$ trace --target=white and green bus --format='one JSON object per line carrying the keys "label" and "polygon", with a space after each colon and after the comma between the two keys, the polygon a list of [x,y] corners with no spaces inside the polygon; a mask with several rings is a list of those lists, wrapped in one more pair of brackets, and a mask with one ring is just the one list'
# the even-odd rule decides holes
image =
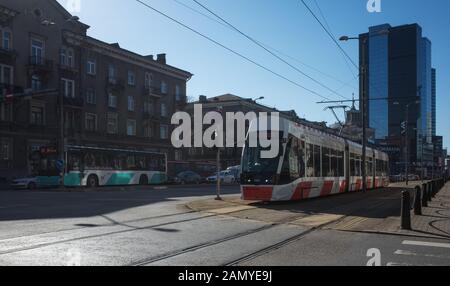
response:
{"label": "white and green bus", "polygon": [[167,154],[151,152],[91,147],[79,146],[67,146],[64,182],[64,186],[73,187],[84,186],[92,188],[100,186],[139,185],[157,185],[167,182]]}

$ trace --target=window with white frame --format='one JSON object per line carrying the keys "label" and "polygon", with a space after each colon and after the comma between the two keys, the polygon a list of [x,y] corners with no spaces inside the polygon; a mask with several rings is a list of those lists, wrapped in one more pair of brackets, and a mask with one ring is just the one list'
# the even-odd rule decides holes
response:
{"label": "window with white frame", "polygon": [[118,114],[116,113],[108,113],[107,118],[107,133],[110,134],[118,134]]}
{"label": "window with white frame", "polygon": [[76,97],[75,96],[75,81],[70,79],[63,78],[61,79],[62,89],[63,93],[65,97],[72,98]]}
{"label": "window with white frame", "polygon": [[0,136],[0,169],[7,169],[11,167],[12,159],[12,152],[13,145],[12,143],[12,139],[8,138],[1,138]]}
{"label": "window with white frame", "polygon": [[162,81],[161,84],[161,93],[163,94],[167,94],[168,92],[168,86],[166,82],[164,81]]}
{"label": "window with white frame", "polygon": [[61,48],[60,51],[60,64],[63,66],[65,66],[67,61],[67,57],[66,52],[67,54],[66,48]]}
{"label": "window with white frame", "polygon": [[166,140],[164,139],[168,139],[168,134],[169,128],[168,130],[168,125],[163,124],[161,125],[160,126],[160,138]]}
{"label": "window with white frame", "polygon": [[11,50],[12,48],[12,32],[7,28],[2,28],[0,27],[1,48],[5,50]]}
{"label": "window with white frame", "polygon": [[152,81],[153,75],[150,73],[146,72],[145,75],[145,87],[146,89],[150,89],[152,85]]}
{"label": "window with white frame", "polygon": [[108,78],[109,82],[114,84],[115,82],[116,84],[116,69],[113,65],[109,65],[108,68]]}
{"label": "window with white frame", "polygon": [[136,136],[136,120],[130,119],[128,119],[127,122],[127,135],[130,136]]}
{"label": "window with white frame", "polygon": [[167,105],[165,103],[161,103],[161,115],[162,117],[166,117],[168,116],[167,109]]}
{"label": "window with white frame", "polygon": [[14,104],[2,102],[4,103],[0,103],[0,122],[2,121],[7,122],[11,122],[13,117],[13,105]]}
{"label": "window with white frame", "polygon": [[11,66],[0,64],[0,83],[3,84],[12,85],[13,83],[13,67]]}
{"label": "window with white frame", "polygon": [[67,50],[67,63],[66,61],[67,66],[72,67],[74,66],[74,53],[73,49],[68,48],[70,49]]}
{"label": "window with white frame", "polygon": [[87,61],[87,74],[92,75],[96,75],[96,61],[91,59]]}
{"label": "window with white frame", "polygon": [[33,105],[35,104],[31,105],[30,123],[33,125],[41,126],[45,125],[45,106],[41,105]]}
{"label": "window with white frame", "polygon": [[112,108],[117,108],[117,96],[115,95],[111,92],[109,92],[108,95],[108,106]]}
{"label": "window with white frame", "polygon": [[135,85],[135,73],[132,71],[128,71],[128,85],[133,86]]}
{"label": "window with white frame", "polygon": [[85,118],[85,129],[92,132],[97,131],[97,115],[92,113],[86,113]]}
{"label": "window with white frame", "polygon": [[96,94],[95,89],[91,88],[87,88],[86,91],[86,102],[89,104],[96,104]]}
{"label": "window with white frame", "polygon": [[133,112],[135,111],[135,103],[134,96],[128,96],[128,111]]}
{"label": "window with white frame", "polygon": [[40,76],[35,74],[31,77],[31,89],[34,91],[38,91],[42,89],[42,81]]}
{"label": "window with white frame", "polygon": [[153,137],[153,131],[152,127],[150,123],[146,123],[146,125],[145,123],[143,127],[144,129],[144,137],[149,138]]}
{"label": "window with white frame", "polygon": [[31,41],[31,56],[32,56],[31,60],[32,64],[40,65],[44,64],[44,58],[45,54],[44,45],[44,41],[41,40],[36,38],[32,38]]}

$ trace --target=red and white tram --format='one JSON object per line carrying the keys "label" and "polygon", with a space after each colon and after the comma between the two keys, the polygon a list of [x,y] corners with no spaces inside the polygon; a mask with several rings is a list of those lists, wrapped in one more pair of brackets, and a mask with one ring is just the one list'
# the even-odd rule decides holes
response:
{"label": "red and white tram", "polygon": [[[242,162],[241,193],[244,200],[282,201],[301,200],[349,192],[362,191],[362,146],[346,139],[300,124],[280,118],[280,151],[277,157],[269,159],[263,159],[260,155],[261,147],[249,148],[248,139],[251,134],[247,134],[247,142],[243,149]],[[389,159],[387,154],[368,147],[366,151],[367,190],[385,187],[389,185]]]}

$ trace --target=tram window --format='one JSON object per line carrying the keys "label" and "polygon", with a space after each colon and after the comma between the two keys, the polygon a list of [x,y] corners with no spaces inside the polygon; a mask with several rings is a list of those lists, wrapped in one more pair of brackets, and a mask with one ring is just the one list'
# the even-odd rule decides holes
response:
{"label": "tram window", "polygon": [[338,159],[337,157],[338,163],[338,174],[336,174],[340,177],[344,177],[344,152],[340,151],[337,151],[337,153]]}
{"label": "tram window", "polygon": [[330,176],[330,149],[328,148],[323,147],[322,150],[322,175],[323,177],[327,177]]}
{"label": "tram window", "polygon": [[293,138],[291,144],[289,154],[289,167],[291,180],[295,180],[295,179],[299,178],[299,161],[298,150],[299,152],[298,144],[298,140],[295,138]]}
{"label": "tram window", "polygon": [[314,161],[313,152],[314,146],[311,144],[306,144],[306,176],[309,177],[314,177]]}
{"label": "tram window", "polygon": [[314,145],[314,176],[317,177],[321,177],[321,150],[320,146]]}
{"label": "tram window", "polygon": [[330,150],[331,165],[330,176],[336,177],[338,173],[337,155],[337,151],[333,149]]}
{"label": "tram window", "polygon": [[304,141],[299,141],[298,148],[298,163],[299,177],[304,177],[305,175],[305,161],[304,159],[305,145]]}
{"label": "tram window", "polygon": [[361,166],[362,168],[361,163],[361,156],[357,155],[355,155],[355,176],[361,176],[361,169],[362,171]]}

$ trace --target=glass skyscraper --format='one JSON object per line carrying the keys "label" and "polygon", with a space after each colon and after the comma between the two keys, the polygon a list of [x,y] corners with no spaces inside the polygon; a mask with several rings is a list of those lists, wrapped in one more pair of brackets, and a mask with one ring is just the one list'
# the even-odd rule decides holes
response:
{"label": "glass skyscraper", "polygon": [[[422,28],[417,24],[406,25],[394,27],[387,24],[370,27],[368,33],[360,34],[360,65],[366,65],[366,82],[360,82],[361,89],[360,96],[365,92],[366,96],[367,116],[367,123],[369,127],[375,130],[374,142],[395,147],[396,153],[391,159],[397,166],[391,166],[391,170],[397,168],[400,173],[404,162],[404,151],[408,145],[408,159],[412,166],[421,166],[424,161],[432,160],[431,147],[433,132],[433,116],[432,112],[433,106],[432,97],[433,91],[431,47],[431,41],[422,36]],[[408,139],[402,127],[408,120]]]}

